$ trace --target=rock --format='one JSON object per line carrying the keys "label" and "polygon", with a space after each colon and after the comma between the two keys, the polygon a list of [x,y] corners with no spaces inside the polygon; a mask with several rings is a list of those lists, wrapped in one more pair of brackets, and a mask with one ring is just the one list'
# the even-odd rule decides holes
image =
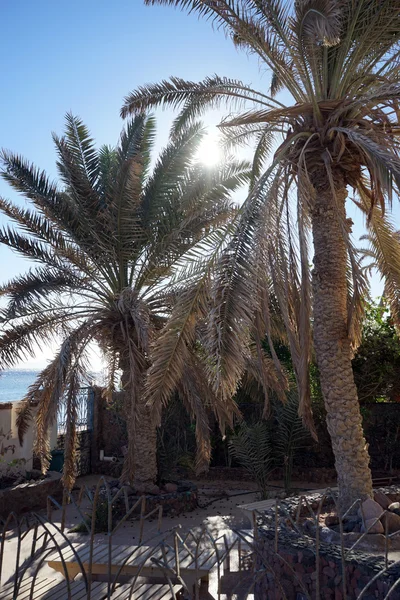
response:
{"label": "rock", "polygon": [[389,503],[388,510],[398,515],[400,515],[400,502],[394,502],[390,504]]}
{"label": "rock", "polygon": [[374,492],[374,501],[378,503],[384,510],[388,509],[391,503],[389,499],[384,493],[377,491],[378,492]]}
{"label": "rock", "polygon": [[177,491],[180,492],[184,492],[189,491],[191,490],[193,486],[190,483],[182,481],[179,481],[177,485]]}
{"label": "rock", "polygon": [[147,485],[143,484],[131,489],[134,489],[135,495],[140,496],[148,494],[151,495],[159,495],[161,492],[160,488],[157,485],[153,484]]}
{"label": "rock", "polygon": [[325,523],[327,527],[331,527],[337,525],[339,525],[339,520],[337,516],[338,515],[327,515],[326,520],[325,518]]}
{"label": "rock", "polygon": [[360,518],[356,516],[349,516],[344,520],[343,525],[343,529],[344,533],[349,533],[355,531],[359,528],[360,522]]}
{"label": "rock", "polygon": [[164,486],[165,491],[168,493],[173,493],[177,492],[178,488],[178,487],[176,484],[172,483],[166,483]]}
{"label": "rock", "polygon": [[370,498],[361,503],[361,515],[364,522],[374,519],[378,518],[382,515],[383,511],[382,507],[376,502]]}
{"label": "rock", "polygon": [[40,479],[42,476],[42,474],[40,470],[36,469],[32,469],[30,472],[31,474],[31,478],[35,480]]}
{"label": "rock", "polygon": [[384,528],[382,524],[379,520],[377,522],[375,518],[371,518],[373,519],[367,519],[365,520],[365,524],[361,528],[362,533],[366,532],[369,534],[377,534],[384,533]]}
{"label": "rock", "polygon": [[384,531],[386,531],[386,527],[387,525],[387,530],[389,534],[394,533],[400,530],[400,516],[397,514],[393,512],[386,512],[381,519],[381,521]]}
{"label": "rock", "polygon": [[337,542],[340,540],[340,534],[334,531],[328,527],[321,527],[320,530],[320,540],[328,543]]}
{"label": "rock", "polygon": [[108,486],[111,488],[119,488],[120,484],[119,480],[112,480],[108,482]]}
{"label": "rock", "polygon": [[[376,551],[379,552],[383,552],[385,549],[385,536],[382,534],[372,534],[364,535],[363,539],[360,539],[363,534],[359,533],[352,532],[344,536],[344,544],[346,548],[350,548],[357,542],[358,542],[355,548],[356,551],[365,551],[369,553]],[[391,543],[389,541],[389,548],[391,547]]]}
{"label": "rock", "polygon": [[[304,532],[309,535],[314,536],[316,532],[316,527],[314,522],[313,519],[309,518],[304,521],[303,526]],[[324,528],[327,529],[329,528]]]}

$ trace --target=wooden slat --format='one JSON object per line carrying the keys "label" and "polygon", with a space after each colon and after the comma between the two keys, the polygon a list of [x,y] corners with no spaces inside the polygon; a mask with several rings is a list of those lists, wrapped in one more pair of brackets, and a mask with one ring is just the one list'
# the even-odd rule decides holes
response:
{"label": "wooden slat", "polygon": [[[33,595],[34,599],[39,598],[49,589],[53,587],[55,582],[52,580],[37,578],[35,581]],[[31,590],[32,578],[29,585],[22,591],[18,592],[18,600],[22,600],[26,599],[30,597]]]}
{"label": "wooden slat", "polygon": [[[68,600],[67,582],[54,580],[37,578],[35,582],[34,592],[33,596],[34,600]],[[166,600],[171,598],[171,592],[168,584],[158,584],[140,583],[134,589],[132,598],[136,600]],[[71,582],[70,587],[73,600],[83,600],[88,596],[84,582],[82,580]],[[91,588],[91,596],[92,600],[102,600],[107,593],[107,582],[93,582]],[[116,588],[112,596],[112,600],[126,600],[130,599],[131,584],[126,584]],[[18,600],[27,600],[30,594],[32,578],[23,581],[18,594]],[[13,584],[8,584],[7,586],[3,586],[0,591],[0,600],[11,600],[13,593]],[[174,585],[173,588],[175,594],[182,590],[182,585]]]}
{"label": "wooden slat", "polygon": [[[69,544],[61,548],[61,554],[66,562],[76,559],[71,545]],[[59,559],[61,562],[60,550],[55,549],[53,553],[49,554],[46,561],[51,561]],[[81,543],[73,546],[74,550],[79,553],[80,549],[86,547],[88,543]]]}
{"label": "wooden slat", "polygon": [[[48,590],[49,591],[39,598],[42,600],[68,600],[68,590],[67,583],[65,580],[60,582],[55,586]],[[70,582],[71,596],[76,600],[80,600],[84,598],[86,594],[86,589],[83,581],[76,582]]]}
{"label": "wooden slat", "polygon": [[[49,589],[51,589],[57,581],[45,578],[41,578],[37,577],[35,581],[34,590],[34,599],[39,598]],[[30,577],[22,581],[21,585],[18,592],[18,600],[24,600],[25,598],[29,598],[33,579],[34,578]],[[14,585],[13,583],[5,585],[0,588],[0,600],[6,600],[13,598]]]}
{"label": "wooden slat", "polygon": [[[168,600],[172,598],[169,584],[144,584],[139,588],[135,588],[132,598],[136,600]],[[130,586],[126,585],[119,596],[112,597],[112,600],[128,600],[130,597]],[[174,585],[173,588],[174,594],[176,594],[183,589],[181,585]]]}

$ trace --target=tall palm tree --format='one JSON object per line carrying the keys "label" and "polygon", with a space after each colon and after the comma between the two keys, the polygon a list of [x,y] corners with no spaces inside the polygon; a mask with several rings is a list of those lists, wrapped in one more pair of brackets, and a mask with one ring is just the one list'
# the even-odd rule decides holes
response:
{"label": "tall palm tree", "polygon": [[[24,208],[0,198],[0,210],[19,226],[0,230],[0,242],[39,265],[2,286],[0,294],[8,299],[7,306],[1,311],[0,366],[6,369],[35,351],[38,345],[61,338],[61,345],[54,358],[40,374],[28,393],[19,421],[22,434],[29,415],[32,400],[39,398],[36,449],[46,469],[49,455],[48,431],[56,416],[58,403],[65,397],[67,416],[64,482],[69,489],[74,481],[74,454],[76,435],[76,396],[83,375],[88,370],[87,353],[90,342],[97,342],[108,362],[112,389],[118,369],[122,371],[129,444],[122,477],[143,491],[156,480],[156,430],[142,393],[143,377],[149,365],[151,345],[164,325],[178,294],[184,291],[173,284],[172,275],[182,257],[205,236],[213,234],[235,211],[229,194],[248,180],[249,164],[233,160],[209,170],[193,160],[204,132],[200,123],[193,123],[173,139],[161,153],[151,171],[150,165],[155,133],[155,118],[142,115],[127,123],[115,148],[107,146],[96,149],[87,129],[79,119],[68,113],[64,137],[53,136],[58,158],[57,166],[61,183],[54,183],[41,171],[18,155],[2,151],[2,177],[31,203],[32,208]],[[192,412],[198,414],[198,436],[205,453],[209,452],[207,429],[196,384],[177,386],[178,392]],[[192,343],[186,367],[189,375],[199,380],[199,363]]]}
{"label": "tall palm tree", "polygon": [[[307,366],[310,354],[310,324],[312,318],[314,343],[335,457],[342,504],[347,505],[359,497],[371,496],[372,486],[369,458],[362,430],[357,394],[351,367],[352,354],[359,341],[366,285],[351,239],[351,222],[347,217],[347,203],[351,200],[359,208],[378,249],[378,264],[398,323],[399,319],[395,298],[400,282],[400,246],[387,213],[400,184],[399,134],[400,16],[398,0],[144,0],[147,5],[161,4],[180,7],[210,20],[225,31],[236,45],[255,55],[271,74],[270,89],[256,89],[237,80],[214,76],[197,83],[176,78],[141,87],[126,98],[122,111],[123,116],[161,105],[182,108],[174,124],[177,133],[206,109],[227,105],[234,112],[220,123],[228,144],[255,141],[252,190],[238,219],[237,231],[224,254],[225,270],[221,268],[215,284],[215,307],[211,325],[210,348],[217,358],[217,368],[211,373],[217,390],[230,391],[242,359],[240,349],[232,353],[251,320],[251,308],[259,309],[256,276],[272,279],[288,333],[301,397],[300,410],[306,420],[310,420]],[[314,268],[310,277],[308,240],[312,239]],[[284,90],[291,99],[287,105],[275,95]],[[265,162],[272,148],[276,150],[266,172]]]}

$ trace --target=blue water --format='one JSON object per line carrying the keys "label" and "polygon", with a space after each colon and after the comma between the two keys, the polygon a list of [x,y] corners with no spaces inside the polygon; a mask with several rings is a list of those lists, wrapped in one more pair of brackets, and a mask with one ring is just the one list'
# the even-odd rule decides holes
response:
{"label": "blue water", "polygon": [[6,402],[19,401],[24,397],[29,387],[36,379],[38,371],[32,370],[12,370],[8,371],[0,372],[0,403]]}
{"label": "blue water", "polygon": [[[18,401],[23,399],[29,387],[35,380],[40,371],[34,370],[12,370],[0,372],[0,403]],[[91,372],[87,379],[81,382],[83,387],[90,385],[92,383],[99,385],[105,385],[104,373],[98,372]]]}

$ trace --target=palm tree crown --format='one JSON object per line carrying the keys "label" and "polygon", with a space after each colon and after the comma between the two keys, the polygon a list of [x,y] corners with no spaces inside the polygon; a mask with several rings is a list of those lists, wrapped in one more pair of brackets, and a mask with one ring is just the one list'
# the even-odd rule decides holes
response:
{"label": "palm tree crown", "polygon": [[[259,90],[234,79],[214,75],[198,83],[177,78],[144,86],[127,96],[121,112],[124,116],[162,105],[181,109],[173,125],[177,134],[206,110],[224,105],[237,112],[224,119],[220,126],[229,145],[255,141],[252,188],[236,222],[236,229],[221,256],[214,285],[214,308],[209,325],[209,351],[216,361],[211,373],[215,389],[230,394],[242,371],[247,340],[254,327],[254,315],[258,315],[265,335],[265,298],[272,286],[285,322],[300,394],[300,413],[310,424],[308,366],[311,350],[311,321],[314,325],[314,341],[344,504],[371,493],[371,482],[351,366],[351,353],[360,340],[360,326],[367,283],[351,238],[351,222],[346,215],[346,197],[351,189],[351,199],[364,215],[378,266],[386,282],[386,288],[395,318],[400,323],[396,297],[400,284],[400,245],[387,213],[400,185],[399,128],[400,12],[397,0],[219,0],[146,0],[146,4],[177,6],[210,19],[238,45],[254,55],[271,71],[271,82],[268,90]],[[291,106],[281,102],[277,93],[285,89],[293,100]],[[309,242],[312,237],[314,269],[311,279]],[[267,170],[266,161],[273,147],[276,151]]]}
{"label": "palm tree crown", "polygon": [[[123,371],[122,383],[127,397],[126,408],[131,430],[130,443],[135,437],[137,446],[129,451],[125,467],[128,479],[134,479],[140,454],[139,441],[146,424],[136,427],[138,419],[148,417],[140,395],[144,374],[148,366],[151,343],[165,323],[180,290],[172,282],[171,275],[182,256],[205,235],[209,235],[231,216],[234,208],[229,196],[248,179],[248,164],[232,160],[209,170],[194,161],[193,157],[204,132],[200,123],[193,123],[174,138],[160,154],[152,171],[150,166],[155,134],[155,118],[142,115],[127,123],[115,148],[107,146],[96,149],[87,129],[79,119],[68,113],[64,137],[53,136],[57,152],[60,183],[54,183],[41,171],[17,155],[4,151],[1,157],[3,166],[2,177],[32,203],[33,208],[24,208],[0,198],[0,210],[18,225],[17,229],[6,227],[0,233],[1,242],[39,265],[1,287],[0,294],[8,299],[8,305],[1,311],[0,364],[2,368],[9,367],[35,351],[35,345],[61,338],[62,343],[55,357],[43,371],[29,391],[20,419],[22,431],[29,415],[32,400],[39,399],[36,449],[46,467],[49,450],[47,432],[56,415],[58,402],[64,395],[68,412],[65,455],[64,482],[70,488],[74,477],[76,394],[83,374],[87,371],[87,349],[91,342],[96,341],[108,361],[111,389],[118,369]],[[152,462],[155,449],[151,448],[147,463]],[[187,400],[190,407],[190,389]]]}

